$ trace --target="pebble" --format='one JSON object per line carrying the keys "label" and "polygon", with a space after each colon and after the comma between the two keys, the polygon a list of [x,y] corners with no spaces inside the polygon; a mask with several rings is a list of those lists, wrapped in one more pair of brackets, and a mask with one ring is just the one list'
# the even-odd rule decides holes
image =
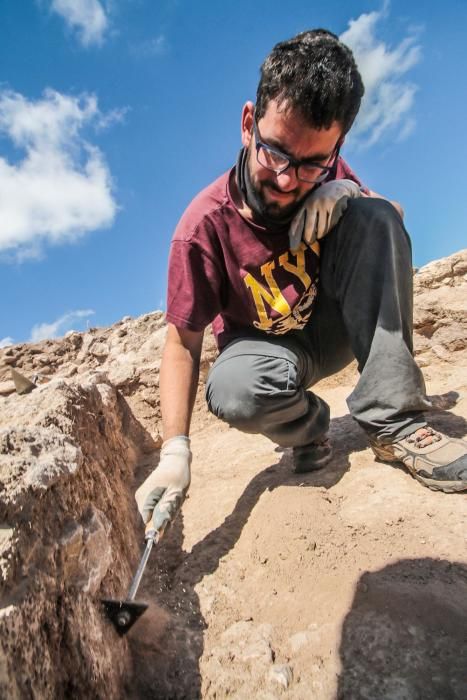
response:
{"label": "pebble", "polygon": [[278,683],[283,687],[287,689],[292,682],[293,678],[293,668],[289,665],[275,665],[269,670],[269,675],[270,679]]}
{"label": "pebble", "polygon": [[291,650],[294,655],[301,649],[310,643],[313,638],[313,632],[306,630],[307,631],[298,632],[291,636],[288,641]]}

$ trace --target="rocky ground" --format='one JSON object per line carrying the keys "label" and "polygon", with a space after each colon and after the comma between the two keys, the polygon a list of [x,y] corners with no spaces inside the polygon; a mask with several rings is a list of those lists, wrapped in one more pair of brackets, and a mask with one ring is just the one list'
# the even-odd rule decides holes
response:
{"label": "rocky ground", "polygon": [[[133,498],[134,490],[157,461],[160,442],[158,372],[165,327],[162,314],[156,313],[58,340],[0,349],[0,698],[230,698],[346,700],[465,700],[467,693],[467,495],[429,492],[401,469],[375,462],[361,431],[350,418],[345,401],[355,382],[354,367],[314,388],[332,408],[331,437],[336,451],[332,465],[317,474],[296,476],[291,471],[291,455],[261,437],[242,434],[218,422],[205,411],[201,385],[193,422],[193,481],[182,514],[152,554],[139,596],[151,605],[125,638],[120,638],[102,614],[99,598],[124,596],[144,541]],[[467,255],[467,251],[422,268],[415,276],[415,351],[437,408],[429,418],[434,426],[460,438],[467,434]],[[27,396],[15,394],[9,367],[35,378],[40,386]],[[216,355],[211,337],[206,338],[203,374]]]}

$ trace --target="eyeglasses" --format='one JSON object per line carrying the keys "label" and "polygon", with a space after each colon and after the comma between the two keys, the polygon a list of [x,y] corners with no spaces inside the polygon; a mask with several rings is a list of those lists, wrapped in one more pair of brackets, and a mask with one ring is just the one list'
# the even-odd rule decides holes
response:
{"label": "eyeglasses", "polygon": [[319,183],[325,180],[328,175],[332,172],[336,165],[340,147],[338,143],[330,157],[329,161],[333,160],[332,165],[323,165],[309,160],[299,161],[283,153],[277,149],[261,141],[259,131],[255,119],[253,122],[253,132],[255,137],[257,161],[263,167],[274,172],[278,175],[284,172],[290,167],[294,168],[296,173],[297,179],[309,183]]}

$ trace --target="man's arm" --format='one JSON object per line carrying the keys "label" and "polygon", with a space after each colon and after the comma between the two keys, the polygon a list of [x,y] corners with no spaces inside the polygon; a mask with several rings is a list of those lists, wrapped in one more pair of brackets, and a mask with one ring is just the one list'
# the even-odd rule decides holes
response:
{"label": "man's arm", "polygon": [[194,332],[178,328],[169,323],[167,337],[164,348],[160,376],[160,390],[164,440],[160,454],[159,464],[137,490],[135,496],[141,516],[147,525],[146,530],[156,530],[160,537],[183,503],[191,481],[191,458],[190,441],[188,436],[199,376],[199,362],[204,331]]}
{"label": "man's arm", "polygon": [[198,383],[200,357],[204,331],[196,332],[178,328],[169,322],[166,341],[163,352],[160,376],[160,393],[163,428],[163,438],[165,442],[174,436],[183,435],[188,436],[190,424]]}

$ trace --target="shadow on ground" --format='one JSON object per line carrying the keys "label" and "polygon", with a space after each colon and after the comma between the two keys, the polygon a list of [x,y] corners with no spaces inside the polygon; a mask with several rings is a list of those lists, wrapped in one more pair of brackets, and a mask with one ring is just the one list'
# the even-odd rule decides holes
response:
{"label": "shadow on ground", "polygon": [[351,609],[344,621],[340,646],[342,669],[338,683],[337,700],[465,700],[467,696],[467,567],[461,563],[424,558],[409,560],[402,560],[379,571],[364,574],[359,581]]}

